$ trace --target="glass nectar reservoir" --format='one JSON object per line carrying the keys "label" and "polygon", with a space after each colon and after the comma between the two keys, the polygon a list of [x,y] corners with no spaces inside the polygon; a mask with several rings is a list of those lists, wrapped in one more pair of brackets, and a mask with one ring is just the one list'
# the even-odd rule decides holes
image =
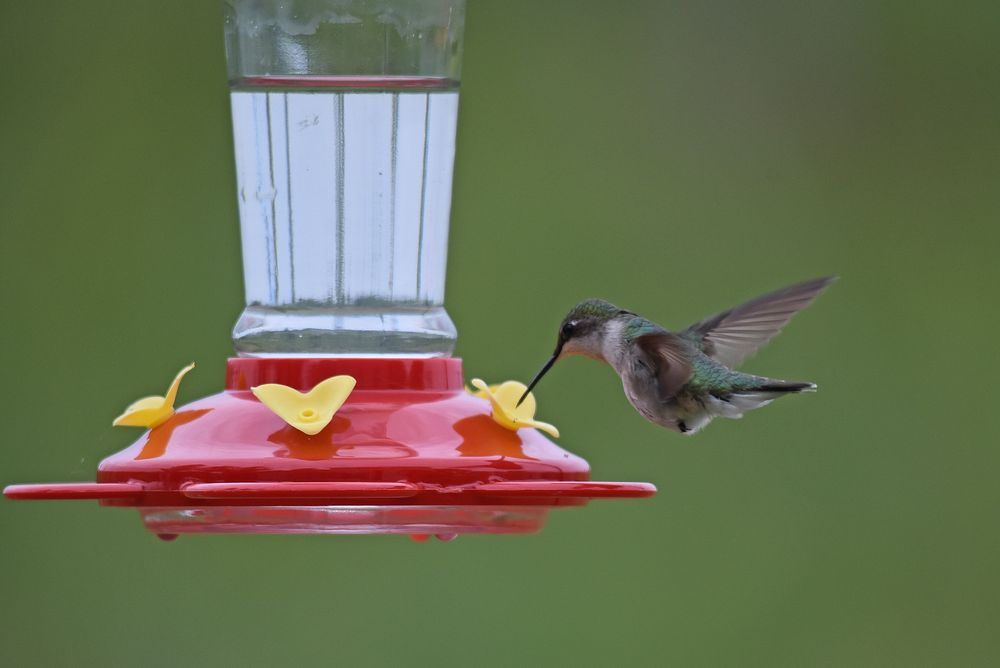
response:
{"label": "glass nectar reservoir", "polygon": [[250,356],[440,356],[452,353],[457,332],[443,305],[464,15],[462,0],[367,0],[295,0],[289,1],[229,0],[225,22],[247,305],[232,334],[239,354]]}

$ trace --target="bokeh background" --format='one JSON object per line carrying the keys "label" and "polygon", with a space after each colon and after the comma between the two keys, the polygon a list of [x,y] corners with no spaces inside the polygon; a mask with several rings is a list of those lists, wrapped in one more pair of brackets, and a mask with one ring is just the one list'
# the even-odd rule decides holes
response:
{"label": "bokeh background", "polygon": [[[598,2],[590,0],[471,0],[468,17],[447,299],[469,375],[528,378],[550,352],[561,314],[578,299],[599,295],[676,327],[793,281],[836,272],[842,280],[745,367],[753,372],[819,382],[820,393],[782,400],[739,421],[720,421],[690,440],[654,427],[632,412],[611,370],[580,358],[561,363],[540,388],[541,416],[562,427],[561,444],[587,458],[599,479],[653,480],[662,490],[653,500],[599,503],[554,514],[543,534],[525,537],[463,537],[455,542],[417,544],[401,537],[185,537],[166,545],[142,529],[134,512],[83,503],[0,503],[0,664],[7,666],[350,665],[992,666],[1000,664],[1000,494],[996,426],[1000,141],[1000,5],[994,2]],[[98,461],[136,436],[109,423],[131,398],[156,391],[186,361],[200,364],[182,388],[182,401],[218,391],[243,293],[219,3],[209,1],[4,1],[0,7],[0,344],[0,483],[89,479]]]}

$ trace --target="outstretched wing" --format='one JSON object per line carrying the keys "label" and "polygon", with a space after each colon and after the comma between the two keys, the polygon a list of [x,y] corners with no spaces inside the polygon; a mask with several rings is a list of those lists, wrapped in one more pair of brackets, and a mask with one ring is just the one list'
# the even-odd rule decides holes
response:
{"label": "outstretched wing", "polygon": [[790,319],[799,311],[807,306],[834,281],[837,277],[825,277],[801,283],[767,294],[695,324],[683,332],[682,336],[700,346],[703,352],[729,367],[736,367],[780,332]]}
{"label": "outstretched wing", "polygon": [[689,380],[692,374],[692,368],[689,356],[684,352],[684,348],[689,346],[683,342],[675,335],[665,332],[640,335],[633,340],[637,348],[637,361],[654,377],[657,389],[657,397],[661,403],[673,398]]}

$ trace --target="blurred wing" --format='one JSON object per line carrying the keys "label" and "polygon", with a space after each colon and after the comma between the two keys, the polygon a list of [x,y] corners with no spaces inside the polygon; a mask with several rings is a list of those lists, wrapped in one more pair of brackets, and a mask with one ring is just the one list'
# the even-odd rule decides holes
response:
{"label": "blurred wing", "polygon": [[672,398],[686,385],[692,374],[691,362],[683,350],[684,344],[673,334],[663,332],[646,334],[636,338],[634,342],[638,349],[639,358],[642,364],[650,369],[655,377],[659,401],[665,402]]}
{"label": "blurred wing", "polygon": [[790,319],[799,311],[807,306],[834,281],[837,277],[825,277],[794,285],[768,294],[702,321],[688,328],[682,335],[700,346],[705,353],[729,367],[737,366],[780,332]]}

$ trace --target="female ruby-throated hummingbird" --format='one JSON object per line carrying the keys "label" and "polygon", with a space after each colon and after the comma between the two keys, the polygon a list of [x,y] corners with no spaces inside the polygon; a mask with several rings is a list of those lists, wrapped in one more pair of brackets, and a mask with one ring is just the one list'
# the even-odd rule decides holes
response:
{"label": "female ruby-throated hummingbird", "polygon": [[792,316],[812,302],[836,277],[827,277],[804,282],[763,296],[699,322],[680,332],[673,333],[636,314],[599,299],[586,300],[573,307],[562,322],[555,352],[529,384],[521,400],[526,396],[557,360],[563,356],[577,354],[608,363],[621,377],[626,396],[634,408],[650,422],[687,434],[698,432],[715,417],[740,418],[745,411],[761,407],[786,394],[816,390],[816,384],[780,380],[738,372],[733,369],[779,333]]}

